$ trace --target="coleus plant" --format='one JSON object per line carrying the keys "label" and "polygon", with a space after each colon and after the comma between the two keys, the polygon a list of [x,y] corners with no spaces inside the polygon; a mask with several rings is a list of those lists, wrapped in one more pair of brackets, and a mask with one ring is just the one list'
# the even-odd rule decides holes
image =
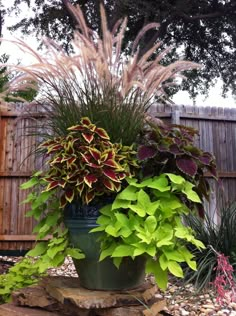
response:
{"label": "coleus plant", "polygon": [[62,207],[76,199],[80,198],[85,205],[89,203],[97,196],[105,195],[120,191],[122,185],[122,180],[127,176],[131,176],[134,171],[138,166],[136,154],[132,146],[123,146],[118,143],[111,143],[107,132],[102,128],[98,127],[94,124],[86,117],[81,119],[80,124],[70,127],[66,136],[56,137],[42,143],[39,147],[46,152],[49,156],[48,164],[49,168],[43,178],[48,184],[45,191],[50,191],[56,189],[62,190],[60,207]]}
{"label": "coleus plant", "polygon": [[217,173],[215,159],[213,155],[200,149],[194,145],[194,139],[197,134],[196,130],[192,128],[180,125],[155,124],[153,122],[149,122],[149,126],[144,131],[141,138],[141,143],[138,149],[138,158],[142,164],[143,177],[150,176],[159,175],[165,172],[169,172],[181,175],[187,180],[195,184],[195,192],[197,192],[201,199],[209,197],[209,185],[207,180],[204,176],[204,172],[208,172],[213,177],[217,180]]}

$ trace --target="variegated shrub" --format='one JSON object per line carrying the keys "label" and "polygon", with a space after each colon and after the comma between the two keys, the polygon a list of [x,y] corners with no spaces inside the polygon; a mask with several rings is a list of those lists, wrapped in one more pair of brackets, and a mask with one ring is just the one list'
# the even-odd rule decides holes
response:
{"label": "variegated shrub", "polygon": [[97,196],[110,194],[113,192],[118,192],[122,187],[121,183],[124,178],[131,175],[133,168],[138,168],[136,157],[136,153],[131,146],[129,147],[111,143],[107,132],[103,129],[98,127],[87,118],[82,118],[80,124],[70,127],[66,136],[56,137],[41,144],[40,146],[49,156],[48,164],[49,168],[44,178],[48,184],[46,190],[49,191],[56,188],[63,192],[61,198],[61,208],[76,199],[81,198],[82,203],[88,204]]}

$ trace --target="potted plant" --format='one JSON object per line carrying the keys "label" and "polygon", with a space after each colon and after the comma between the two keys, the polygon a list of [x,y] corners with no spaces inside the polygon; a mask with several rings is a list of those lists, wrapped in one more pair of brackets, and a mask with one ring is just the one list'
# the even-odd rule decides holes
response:
{"label": "potted plant", "polygon": [[[118,22],[111,33],[108,29],[104,10],[101,6],[102,38],[88,28],[79,7],[69,6],[79,26],[74,35],[74,54],[70,55],[52,41],[47,41],[47,56],[41,56],[25,43],[18,41],[17,45],[35,57],[36,63],[29,66],[14,66],[10,68],[18,71],[18,75],[7,87],[6,93],[22,90],[36,82],[40,91],[37,102],[45,117],[42,128],[36,130],[40,140],[39,152],[47,155],[45,173],[37,173],[22,188],[33,190],[26,199],[25,203],[31,203],[31,209],[27,216],[34,216],[38,223],[34,230],[38,239],[44,239],[49,233],[52,237],[49,242],[43,241],[37,244],[24,260],[14,267],[8,276],[4,276],[0,281],[0,293],[7,295],[11,289],[35,282],[49,267],[61,265],[67,255],[84,260],[84,254],[80,251],[81,244],[70,247],[68,240],[68,230],[63,228],[62,224],[66,218],[66,213],[80,213],[81,205],[75,209],[73,202],[79,202],[86,205],[82,211],[85,215],[89,207],[93,210],[95,201],[99,210],[106,204],[115,210],[114,215],[119,213],[115,228],[122,224],[118,221],[123,217],[129,219],[135,203],[139,204],[141,195],[146,194],[144,200],[157,205],[152,214],[140,212],[140,221],[135,219],[133,235],[136,229],[144,229],[149,221],[148,216],[155,216],[157,223],[153,231],[158,230],[158,224],[170,225],[173,239],[169,239],[169,246],[180,238],[180,244],[188,238],[198,247],[203,246],[195,240],[191,232],[187,230],[184,238],[177,236],[178,227],[184,230],[180,222],[181,214],[189,211],[186,201],[195,203],[200,201],[193,189],[193,185],[182,177],[176,178],[174,176],[158,174],[163,178],[152,177],[143,181],[134,150],[139,136],[145,124],[146,113],[150,105],[163,94],[166,86],[175,79],[180,71],[200,67],[194,63],[183,61],[178,61],[165,66],[160,63],[167,50],[158,55],[155,51],[160,47],[159,42],[140,58],[138,44],[143,34],[150,29],[159,26],[152,23],[141,30],[132,46],[127,47],[131,53],[126,58],[121,54],[122,41],[126,27],[126,19]],[[123,246],[124,241],[134,247],[132,238],[128,243],[129,236],[113,236],[103,224],[99,216],[98,223],[101,233],[102,257],[109,250],[108,256],[114,256],[116,265],[122,264],[120,258],[128,258],[141,257],[141,267],[147,263],[149,271],[154,264],[147,256],[159,256],[161,250],[156,246],[150,251],[122,252],[119,258],[107,245],[114,245],[113,241]],[[181,254],[173,247],[172,260],[177,263],[185,260],[193,269],[195,267],[190,254]],[[131,201],[126,195],[120,212],[113,205],[119,203],[124,199],[117,197],[119,190],[130,190],[134,193]],[[162,213],[159,199],[166,194],[174,204],[166,210],[166,214]],[[163,187],[157,192],[146,180],[158,185],[163,182]],[[161,265],[162,273],[166,277],[165,269],[174,269]],[[19,278],[27,271],[28,277]],[[158,281],[162,288],[165,282]],[[142,272],[138,282],[142,282]],[[101,210],[103,218],[107,215]],[[135,180],[132,185],[130,177]],[[144,187],[138,191],[139,186]],[[137,235],[142,232],[137,230]],[[150,58],[154,53],[154,59]],[[7,290],[4,284],[8,284]]]}
{"label": "potted plant", "polygon": [[[139,166],[134,148],[111,143],[108,135],[104,129],[98,127],[87,118],[83,118],[79,124],[68,129],[68,135],[59,137],[45,142],[40,145],[49,156],[48,164],[49,168],[41,177],[44,188],[37,198],[42,194],[54,194],[54,199],[61,201],[56,205],[60,212],[60,222],[54,222],[55,228],[62,222],[68,227],[70,238],[70,249],[78,250],[78,255],[71,251],[66,253],[72,255],[76,254],[74,262],[80,277],[81,285],[87,288],[108,290],[127,289],[138,286],[144,281],[145,271],[153,273],[160,288],[166,288],[168,271],[178,277],[183,277],[183,272],[179,263],[186,262],[191,269],[196,269],[196,264],[191,253],[187,249],[186,244],[191,243],[199,249],[205,247],[202,243],[194,238],[194,232],[182,223],[182,216],[190,213],[189,202],[193,204],[202,203],[194,188],[194,185],[179,175],[167,173],[139,179]],[[43,216],[36,230],[41,238],[51,232],[53,224],[45,226],[52,214],[41,208],[41,203],[33,201],[36,206],[31,215]],[[27,255],[37,255],[37,251],[33,250]],[[53,254],[56,258],[57,247]]]}
{"label": "potted plant", "polygon": [[[117,143],[111,143],[108,135],[104,129],[98,127],[87,118],[82,118],[80,124],[68,128],[68,135],[54,138],[44,142],[40,146],[41,150],[45,149],[50,158],[47,163],[49,167],[43,178],[46,184],[44,192],[57,191],[60,199],[60,207],[64,216],[63,221],[69,230],[71,246],[80,248],[85,255],[84,260],[73,259],[80,276],[80,281],[81,285],[87,288],[98,289],[115,289],[133,287],[137,286],[143,281],[144,275],[144,259],[130,260],[118,270],[109,259],[99,264],[99,254],[100,250],[99,243],[88,232],[95,227],[100,208],[114,200],[115,196],[124,186],[124,180],[126,176],[131,177],[139,167],[136,156],[136,151],[134,151],[132,146],[123,146]],[[124,275],[124,270],[129,272]]]}

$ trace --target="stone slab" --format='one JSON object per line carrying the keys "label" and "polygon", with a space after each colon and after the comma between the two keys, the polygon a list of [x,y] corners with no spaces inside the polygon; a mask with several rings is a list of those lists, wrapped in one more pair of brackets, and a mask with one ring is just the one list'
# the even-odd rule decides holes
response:
{"label": "stone slab", "polygon": [[40,309],[31,308],[23,307],[16,306],[12,304],[2,304],[4,305],[0,305],[0,316],[64,316],[62,315],[64,314],[51,312]]}
{"label": "stone slab", "polygon": [[126,306],[122,307],[110,308],[100,310],[96,310],[96,316],[160,316],[158,315],[163,316],[163,315],[164,314],[160,313],[166,305],[166,303],[164,300],[156,302],[155,303],[147,307],[146,305],[146,307],[142,305],[138,306]]}
{"label": "stone slab", "polygon": [[79,278],[63,277],[53,277],[46,280],[44,285],[46,290],[49,295],[58,301],[62,304],[73,304],[80,308],[85,309],[96,309],[116,307],[120,307],[134,305],[140,305],[140,301],[146,304],[153,298],[157,290],[156,286],[151,283],[150,281],[146,281],[143,285],[135,289],[127,291],[99,291],[89,290],[81,287],[79,283]]}
{"label": "stone slab", "polygon": [[88,310],[83,310],[72,304],[65,304],[67,305],[62,304],[48,294],[43,286],[37,285],[35,286],[30,286],[26,288],[20,289],[14,291],[11,296],[13,304],[17,306],[26,307],[34,307],[41,308],[47,311],[57,312],[61,315],[66,316],[88,316],[89,314]]}
{"label": "stone slab", "polygon": [[11,296],[13,305],[14,304],[20,306],[37,307],[49,310],[49,311],[53,311],[57,310],[58,302],[57,300],[48,295],[44,288],[39,286],[31,286],[23,289],[19,289],[14,291]]}

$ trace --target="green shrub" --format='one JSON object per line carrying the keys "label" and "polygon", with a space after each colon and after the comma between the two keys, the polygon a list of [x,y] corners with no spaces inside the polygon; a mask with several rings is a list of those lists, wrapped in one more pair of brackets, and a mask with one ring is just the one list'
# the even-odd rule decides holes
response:
{"label": "green shrub", "polygon": [[198,240],[202,241],[206,248],[200,251],[189,244],[190,251],[195,255],[195,259],[198,267],[197,271],[192,271],[186,267],[185,272],[187,282],[193,282],[197,290],[199,291],[208,286],[214,281],[216,275],[217,257],[216,252],[224,255],[229,258],[229,262],[234,268],[236,265],[236,201],[222,208],[219,213],[221,220],[219,224],[215,224],[211,216],[206,214],[204,221],[196,215],[190,214],[185,217],[185,223],[195,231],[195,236]]}

